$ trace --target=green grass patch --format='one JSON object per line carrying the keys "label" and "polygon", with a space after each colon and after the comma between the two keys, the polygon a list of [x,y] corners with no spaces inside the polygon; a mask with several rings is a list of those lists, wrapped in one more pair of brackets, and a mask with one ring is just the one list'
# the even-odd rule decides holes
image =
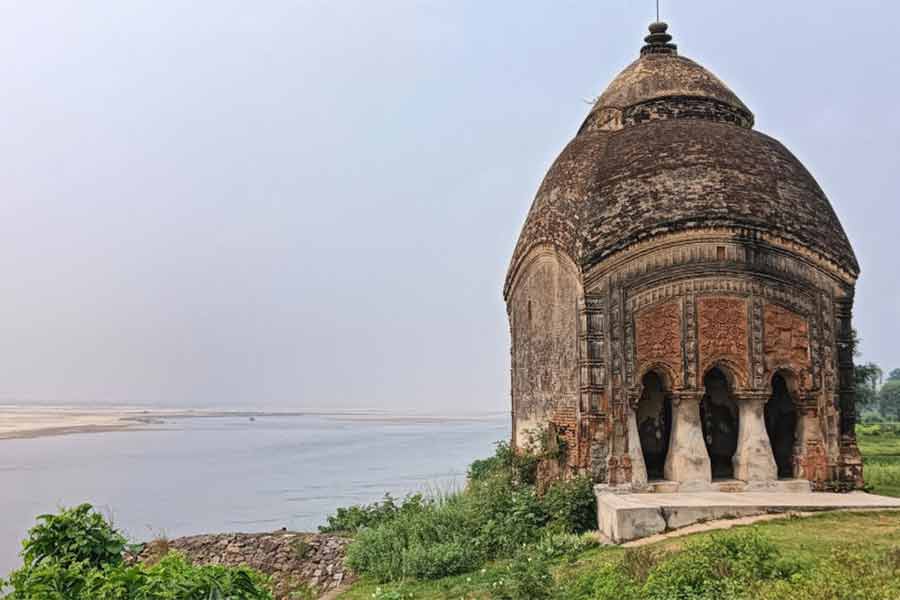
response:
{"label": "green grass patch", "polygon": [[900,424],[892,423],[880,423],[882,424],[862,425],[858,426],[857,431],[858,442],[864,461],[864,475],[866,483],[874,493],[891,496],[900,497]]}
{"label": "green grass patch", "polygon": [[[418,524],[412,517],[394,521],[393,530],[382,529],[385,545],[370,545],[374,553],[396,558],[417,544],[427,527],[436,527],[422,559],[410,559],[386,576],[373,569],[341,597],[345,600],[482,600],[652,600],[656,599],[703,600],[895,600],[900,599],[900,512],[832,513],[760,523],[723,532],[712,532],[671,539],[637,549],[614,547],[582,547],[570,538],[568,549],[553,548],[546,532],[556,523],[566,523],[572,529],[576,513],[587,519],[576,528],[594,528],[593,515],[578,509],[567,515],[572,499],[560,488],[560,498],[534,496],[532,487],[522,483],[533,464],[512,466],[503,446],[497,456],[473,465],[475,483],[465,494],[419,507],[435,513]],[[900,497],[900,428],[894,424],[861,425],[857,437],[865,463],[865,478],[875,493]],[[457,559],[477,555],[477,568]],[[416,574],[415,564],[441,567]],[[453,576],[439,576],[450,569]]]}
{"label": "green grass patch", "polygon": [[[596,547],[563,557],[543,558],[533,549],[524,549],[517,559],[492,562],[470,573],[429,581],[413,579],[384,585],[366,577],[341,596],[340,600],[451,600],[517,600],[549,598],[564,600],[650,600],[658,598],[693,600],[772,600],[788,598],[802,600],[895,600],[900,597],[900,514],[893,512],[871,512],[863,513],[826,513],[806,518],[791,518],[667,540],[640,548]],[[511,576],[532,587],[510,588]],[[549,589],[543,589],[541,576],[550,574]]]}

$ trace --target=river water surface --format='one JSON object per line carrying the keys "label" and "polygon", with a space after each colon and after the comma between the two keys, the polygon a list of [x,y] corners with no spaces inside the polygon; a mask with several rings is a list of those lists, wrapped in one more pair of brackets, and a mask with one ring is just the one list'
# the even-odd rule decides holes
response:
{"label": "river water surface", "polygon": [[492,452],[494,442],[509,437],[509,415],[492,415],[466,419],[446,419],[328,416],[231,417],[175,419],[153,429],[0,441],[0,577],[19,565],[18,546],[37,515],[87,501],[113,517],[116,526],[136,542],[162,535],[174,537],[190,534],[233,531],[256,532],[282,528],[313,532],[337,506],[379,500],[386,491],[398,495],[413,491],[444,490],[462,486],[467,464]]}

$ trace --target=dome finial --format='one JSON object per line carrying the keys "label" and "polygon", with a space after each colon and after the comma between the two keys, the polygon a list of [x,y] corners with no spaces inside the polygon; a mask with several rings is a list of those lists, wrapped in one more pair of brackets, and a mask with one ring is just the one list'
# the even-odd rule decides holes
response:
{"label": "dome finial", "polygon": [[677,55],[677,45],[671,43],[672,36],[667,33],[668,28],[668,24],[660,21],[656,21],[649,26],[650,33],[645,39],[646,44],[641,51],[642,56],[649,54],[662,54]]}

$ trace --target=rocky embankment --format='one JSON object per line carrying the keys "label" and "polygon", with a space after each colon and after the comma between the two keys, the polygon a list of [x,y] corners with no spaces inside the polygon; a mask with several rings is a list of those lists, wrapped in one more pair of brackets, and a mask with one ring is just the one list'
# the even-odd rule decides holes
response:
{"label": "rocky embankment", "polygon": [[277,600],[288,600],[293,592],[307,589],[320,595],[333,591],[352,580],[353,576],[344,566],[345,551],[349,539],[334,535],[285,532],[276,532],[261,534],[225,534],[192,536],[168,540],[163,539],[148,543],[136,558],[142,562],[153,562],[170,550],[179,551],[196,564],[217,564],[229,566],[248,566],[271,577]]}

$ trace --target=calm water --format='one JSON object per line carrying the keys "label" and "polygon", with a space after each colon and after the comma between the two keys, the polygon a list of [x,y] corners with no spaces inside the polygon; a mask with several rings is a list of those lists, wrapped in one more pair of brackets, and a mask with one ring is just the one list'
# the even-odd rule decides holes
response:
{"label": "calm water", "polygon": [[440,422],[359,421],[340,417],[259,417],[254,423],[245,418],[195,418],[170,421],[162,430],[136,431],[0,441],[0,576],[19,565],[18,548],[35,515],[87,501],[113,516],[116,525],[137,542],[162,534],[171,537],[200,533],[234,531],[267,531],[282,528],[313,531],[337,505],[376,501],[387,491],[395,494],[461,485],[468,463],[492,452],[493,442],[509,437],[508,415],[494,415],[476,420],[447,420]]}

